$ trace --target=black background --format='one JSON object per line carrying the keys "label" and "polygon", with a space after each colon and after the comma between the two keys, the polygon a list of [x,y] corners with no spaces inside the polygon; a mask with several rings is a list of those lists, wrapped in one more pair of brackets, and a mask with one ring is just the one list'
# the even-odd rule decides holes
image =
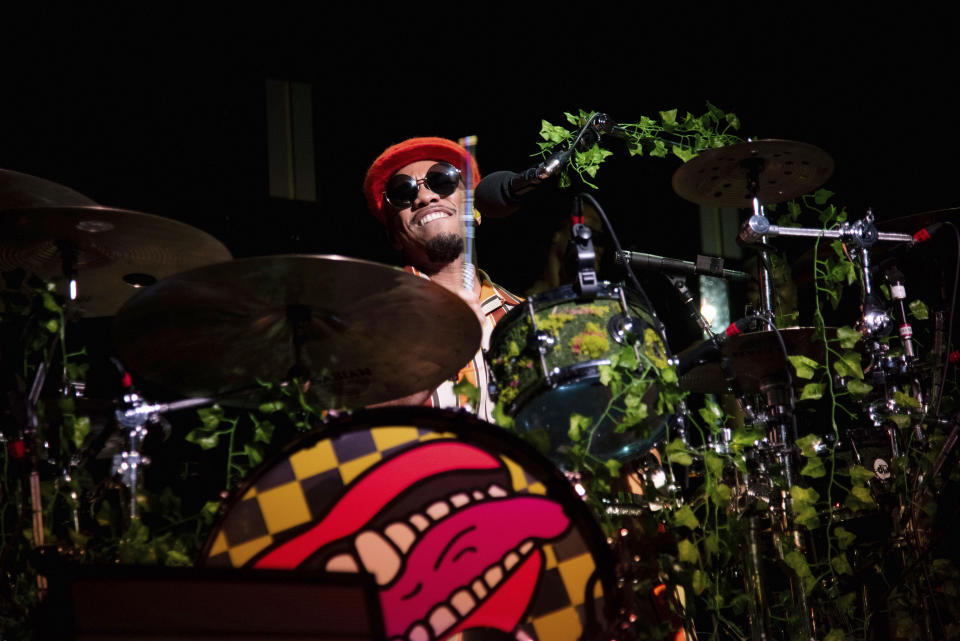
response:
{"label": "black background", "polygon": [[[364,204],[361,185],[367,166],[384,147],[413,135],[478,136],[477,158],[482,173],[533,165],[541,118],[561,124],[564,111],[599,110],[624,123],[671,108],[702,114],[706,100],[740,117],[742,137],[790,139],[816,145],[834,157],[836,170],[826,185],[855,217],[871,206],[880,221],[960,204],[954,176],[958,137],[957,56],[948,11],[889,14],[871,8],[770,10],[740,3],[658,9],[643,2],[617,7],[518,9],[492,5],[317,6],[308,11],[264,4],[242,13],[226,5],[159,5],[126,13],[49,6],[28,15],[7,15],[0,129],[0,167],[39,176],[68,186],[105,205],[175,218],[216,235],[236,257],[290,253],[333,253],[390,263],[399,261]],[[627,248],[691,260],[699,250],[698,207],[674,194],[669,183],[679,159],[630,158],[615,139],[594,193]],[[267,195],[265,82],[269,77],[312,84],[319,202],[304,203],[272,198]],[[479,231],[479,262],[499,283],[521,292],[537,278],[553,230],[566,213],[571,194],[544,195],[541,203],[507,219],[485,221]]]}

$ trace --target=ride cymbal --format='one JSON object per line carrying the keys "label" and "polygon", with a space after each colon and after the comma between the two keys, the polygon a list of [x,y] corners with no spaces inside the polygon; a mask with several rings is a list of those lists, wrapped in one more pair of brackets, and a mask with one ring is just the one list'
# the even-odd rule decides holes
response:
{"label": "ride cymbal", "polygon": [[68,287],[71,276],[77,280],[77,297],[73,307],[84,317],[111,316],[140,288],[150,285],[167,276],[197,267],[230,259],[232,255],[221,242],[209,234],[179,221],[143,213],[96,206],[45,206],[0,211],[0,271],[23,269],[55,284],[59,293],[68,297]]}
{"label": "ride cymbal", "polygon": [[212,265],[171,276],[137,294],[120,310],[115,320],[115,345],[125,365],[136,374],[189,396],[223,396],[257,386],[257,381],[280,382],[295,377],[310,380],[309,392],[327,408],[362,406],[392,400],[435,387],[453,376],[475,355],[481,341],[481,329],[473,312],[461,298],[437,284],[388,265],[333,255],[290,255],[241,259]]}
{"label": "ride cymbal", "polygon": [[[771,204],[784,202],[813,191],[823,184],[832,174],[834,166],[832,158],[824,151],[810,144],[784,140],[770,139],[745,142],[705,151],[678,168],[672,178],[673,189],[682,198],[701,205],[750,208],[755,194],[762,204]],[[755,193],[751,186],[752,178],[756,179]]]}

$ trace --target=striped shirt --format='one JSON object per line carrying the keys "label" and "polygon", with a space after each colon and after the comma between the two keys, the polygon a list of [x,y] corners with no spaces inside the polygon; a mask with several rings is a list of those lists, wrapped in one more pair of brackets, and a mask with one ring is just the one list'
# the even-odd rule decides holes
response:
{"label": "striped shirt", "polygon": [[[492,415],[494,404],[489,392],[490,377],[483,355],[484,350],[488,349],[490,336],[494,326],[504,317],[509,310],[522,302],[521,298],[494,284],[484,272],[478,269],[480,284],[480,306],[485,315],[481,347],[470,361],[460,371],[455,378],[446,381],[439,386],[424,403],[425,406],[452,409],[463,408],[475,414],[480,418],[489,422],[493,421]],[[454,384],[464,377],[480,391],[480,406],[473,409],[464,395],[458,395],[453,391]],[[406,265],[405,270],[413,274],[429,280],[428,276],[414,267]]]}

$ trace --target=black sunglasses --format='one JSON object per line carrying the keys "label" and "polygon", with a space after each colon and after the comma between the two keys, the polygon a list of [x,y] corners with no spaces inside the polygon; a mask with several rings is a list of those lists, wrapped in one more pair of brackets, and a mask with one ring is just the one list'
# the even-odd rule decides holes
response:
{"label": "black sunglasses", "polygon": [[424,177],[420,180],[404,174],[397,174],[391,177],[387,183],[383,193],[384,197],[388,203],[397,208],[402,209],[410,206],[418,196],[420,185],[425,184],[428,189],[441,197],[449,196],[456,190],[460,182],[460,171],[451,164],[444,162],[438,162],[429,168]]}

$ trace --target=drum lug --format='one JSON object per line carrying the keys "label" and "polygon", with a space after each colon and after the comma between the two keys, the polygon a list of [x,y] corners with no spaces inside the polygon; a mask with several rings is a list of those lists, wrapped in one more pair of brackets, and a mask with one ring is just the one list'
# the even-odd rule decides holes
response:
{"label": "drum lug", "polygon": [[544,377],[548,384],[553,385],[554,378],[552,372],[548,371],[548,367],[545,356],[555,346],[555,338],[548,332],[539,330],[535,315],[535,308],[532,299],[527,299],[526,309],[533,329],[529,347],[538,353],[542,372]]}

